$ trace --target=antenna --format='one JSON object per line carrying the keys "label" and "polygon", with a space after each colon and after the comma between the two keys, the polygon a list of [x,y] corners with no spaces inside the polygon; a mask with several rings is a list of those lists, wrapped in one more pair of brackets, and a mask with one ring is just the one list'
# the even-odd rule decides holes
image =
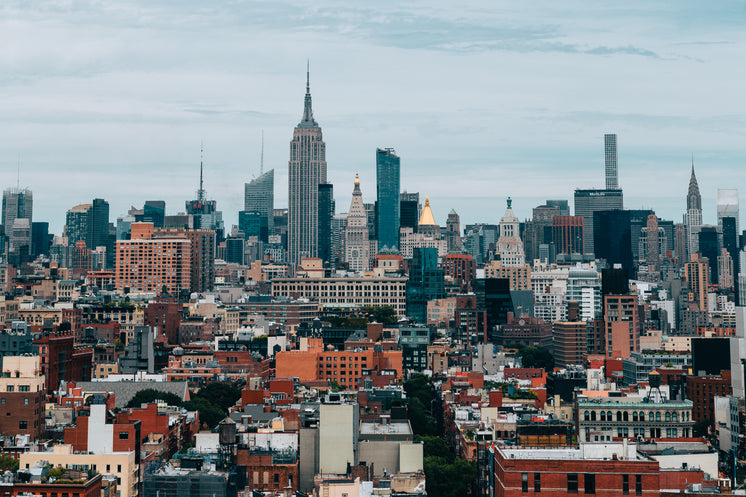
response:
{"label": "antenna", "polygon": [[307,59],[307,79],[306,92],[309,93],[310,93],[310,59]]}
{"label": "antenna", "polygon": [[204,199],[203,178],[203,142],[201,142],[200,161],[200,184],[198,192],[198,200],[202,201]]}
{"label": "antenna", "polygon": [[17,190],[21,191],[20,190],[20,153],[18,154],[17,169]]}
{"label": "antenna", "polygon": [[264,151],[264,131],[262,128],[261,138],[262,137],[261,144],[261,148],[260,169],[260,175],[264,174],[263,173],[263,169]]}

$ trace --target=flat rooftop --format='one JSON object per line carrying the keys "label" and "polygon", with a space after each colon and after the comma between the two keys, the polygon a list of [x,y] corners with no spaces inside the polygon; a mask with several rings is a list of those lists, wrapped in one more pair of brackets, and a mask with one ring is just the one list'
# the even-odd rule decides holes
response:
{"label": "flat rooftop", "polygon": [[404,422],[394,422],[386,424],[377,423],[361,422],[359,434],[362,435],[384,435],[389,434],[408,435],[412,433],[408,423]]}
{"label": "flat rooftop", "polygon": [[624,460],[635,460],[639,461],[648,460],[643,456],[638,454],[636,444],[610,443],[605,444],[597,443],[583,444],[577,448],[572,447],[562,448],[508,448],[500,447],[499,449],[506,459],[539,460],[612,460],[616,454],[617,459]]}

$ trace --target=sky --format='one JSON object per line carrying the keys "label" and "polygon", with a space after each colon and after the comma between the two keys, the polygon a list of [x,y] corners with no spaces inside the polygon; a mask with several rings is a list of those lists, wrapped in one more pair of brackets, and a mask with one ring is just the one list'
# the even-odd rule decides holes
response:
{"label": "sky", "polygon": [[366,203],[375,200],[375,148],[393,147],[401,158],[402,188],[429,197],[436,220],[442,224],[453,207],[464,223],[500,221],[508,195],[521,220],[546,199],[571,199],[575,188],[603,187],[603,133],[618,134],[619,178],[627,208],[653,208],[660,217],[681,222],[693,155],[703,200],[704,222],[714,223],[717,188],[745,189],[746,75],[746,4],[739,1],[618,2],[614,4],[585,1],[356,2],[331,0],[297,1],[53,0],[2,0],[0,12],[0,187],[29,187],[34,193],[34,221],[50,221],[50,230],[61,235],[67,209],[100,196],[109,202],[111,221],[151,199],[165,199],[168,214],[181,213],[198,188],[201,143],[204,147],[204,180],[208,197],[216,199],[229,229],[243,206],[243,184],[259,173],[262,130],[264,134],[264,169],[275,168],[275,207],[286,207],[289,142],[302,114],[306,63],[310,61],[314,116],[322,127],[327,148],[328,178],[334,185],[338,212],[347,212],[357,171]]}

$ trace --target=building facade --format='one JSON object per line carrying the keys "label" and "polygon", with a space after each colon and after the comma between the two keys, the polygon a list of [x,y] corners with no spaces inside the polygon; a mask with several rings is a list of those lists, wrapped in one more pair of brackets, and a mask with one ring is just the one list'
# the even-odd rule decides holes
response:
{"label": "building facade", "polygon": [[392,248],[398,248],[399,240],[400,214],[400,159],[393,148],[376,149],[376,175],[377,179],[376,188],[376,214],[378,249],[385,247]]}
{"label": "building facade", "polygon": [[307,82],[302,121],[294,129],[293,138],[290,143],[288,209],[288,259],[292,266],[299,264],[302,257],[318,257],[318,186],[327,182],[327,167],[325,155],[325,145],[320,127],[313,117],[309,75],[307,71]]}

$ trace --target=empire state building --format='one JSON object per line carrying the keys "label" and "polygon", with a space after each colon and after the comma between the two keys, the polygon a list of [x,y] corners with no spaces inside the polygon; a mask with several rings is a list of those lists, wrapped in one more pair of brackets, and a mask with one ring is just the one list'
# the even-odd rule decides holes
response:
{"label": "empire state building", "polygon": [[325,146],[321,129],[313,117],[308,70],[303,116],[301,122],[295,127],[290,147],[289,172],[288,237],[288,259],[292,267],[298,265],[302,257],[318,257],[319,221],[319,185],[327,182],[327,166],[325,158]]}

